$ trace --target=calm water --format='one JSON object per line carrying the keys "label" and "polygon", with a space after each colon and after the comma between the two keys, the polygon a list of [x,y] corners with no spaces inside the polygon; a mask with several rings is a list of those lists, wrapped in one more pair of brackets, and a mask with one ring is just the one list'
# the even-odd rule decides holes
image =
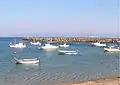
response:
{"label": "calm water", "polygon": [[[97,78],[109,76],[118,76],[119,64],[118,62],[119,58],[119,54],[117,53],[104,53],[104,52],[103,48],[99,47],[93,47],[88,45],[84,43],[69,43],[70,46],[71,47],[66,49],[79,49],[79,50],[81,53],[82,54],[78,56],[68,55],[58,55],[57,51],[46,52],[42,50],[38,49],[38,47],[36,46],[31,46],[28,41],[24,41],[25,44],[26,42],[27,47],[23,49],[17,49],[11,48],[9,47],[9,43],[14,41],[14,39],[12,38],[0,38],[0,82],[1,84],[0,85],[42,85],[46,84],[51,85],[47,83],[52,83],[66,81],[94,79]],[[15,56],[16,56],[19,58],[25,58],[40,57],[40,64],[38,65],[17,65],[14,63],[13,58]],[[15,52],[17,52],[17,54],[12,54]]]}

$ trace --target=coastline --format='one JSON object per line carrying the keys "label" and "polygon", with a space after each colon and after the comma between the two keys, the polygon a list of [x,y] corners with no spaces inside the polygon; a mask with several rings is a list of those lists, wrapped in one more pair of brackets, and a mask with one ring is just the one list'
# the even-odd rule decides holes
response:
{"label": "coastline", "polygon": [[[51,83],[50,84],[47,84],[47,82],[45,81],[45,84],[44,84],[44,81],[43,84],[41,83],[42,82],[42,77],[45,80],[48,79],[49,80],[50,76],[49,75],[51,75],[51,73],[49,74],[49,72],[45,70],[45,72],[43,72],[43,74],[38,75],[38,77],[35,79],[35,80],[34,79],[32,80],[32,78],[31,78],[31,81],[25,84],[25,85],[118,85],[118,80],[119,78],[116,78],[115,77],[113,78],[111,77],[110,79],[109,77],[105,78],[102,79],[102,78],[97,80],[91,80],[91,81],[83,81],[79,79],[79,80],[75,80],[74,79],[70,81],[65,81],[63,80],[65,82],[55,81],[55,83],[54,84],[51,84]],[[7,75],[7,77],[5,78],[5,81],[8,81],[8,83],[10,82],[10,83],[12,83],[12,81],[13,81],[13,84],[10,84],[10,85],[15,85],[21,81],[19,81],[19,78],[21,78],[21,76],[20,77],[15,75],[15,77],[14,76],[9,76]],[[29,71],[31,69],[31,66],[30,69],[28,69],[29,68],[29,66],[27,67],[27,70],[25,69],[26,68],[26,66],[25,67],[24,66],[22,66],[20,68],[22,68],[23,70],[25,69],[25,72],[23,74],[26,73],[26,71]],[[112,62],[112,63],[116,63],[116,62],[113,62],[114,60],[110,60],[111,62],[108,63],[111,63]],[[23,76],[22,78],[26,78],[27,81],[27,77],[25,77]],[[103,64],[104,62],[102,61],[102,65],[105,65],[105,64]],[[107,67],[110,67],[111,64],[110,65],[107,65]],[[112,55],[113,59],[117,57],[114,57]],[[18,70],[15,68],[15,72]],[[21,73],[20,74],[18,73],[18,75],[21,75],[22,73]],[[10,80],[8,81],[8,79],[7,78],[10,78]],[[5,48],[4,50],[2,49],[3,51],[6,50]],[[17,77],[19,77],[18,80],[17,80]],[[9,56],[8,56],[8,60],[9,60]],[[36,71],[36,67],[35,67],[35,71]],[[12,73],[14,72],[14,68]],[[36,76],[36,72],[35,72],[35,76]],[[106,59],[109,59],[106,57]],[[100,69],[102,71],[103,69]],[[32,70],[32,72],[34,71],[34,70]],[[45,73],[45,72],[48,72],[48,73]],[[30,83],[33,83],[33,84],[30,84]],[[110,58],[110,56],[108,56]],[[47,58],[46,60],[48,60]],[[60,64],[58,66],[62,64]],[[7,66],[6,68],[8,68]],[[97,68],[95,68],[96,70]],[[12,74],[10,73],[10,75]],[[28,77],[28,79],[30,78]],[[37,81],[36,79],[38,79]],[[10,54],[7,54],[10,55]],[[18,71],[19,71],[19,68]],[[11,69],[10,72],[11,72]],[[32,74],[34,75],[33,73]],[[69,73],[67,74],[68,75]],[[16,77],[16,80],[15,77]],[[11,80],[14,79],[14,80]],[[19,82],[16,81],[19,81]],[[6,82],[3,82],[6,83]],[[9,62],[8,63],[9,64]],[[98,65],[96,64],[96,65]],[[48,66],[46,65],[46,66]],[[32,68],[33,69],[33,67]],[[88,70],[89,71],[89,69]],[[30,72],[31,73],[31,71]],[[40,72],[42,72],[40,71]],[[76,72],[74,71],[74,72]],[[15,73],[15,74],[17,74]],[[63,75],[63,76],[65,76]],[[33,78],[35,78],[33,77]],[[54,79],[54,77],[53,78]],[[3,85],[5,85],[3,84]],[[19,84],[19,85],[21,85]],[[9,41],[8,41],[9,42]],[[2,46],[2,45],[1,46]],[[26,52],[26,51],[25,51]],[[98,51],[99,52],[99,51]],[[28,53],[29,53],[29,52]],[[35,52],[36,53],[36,52]],[[6,55],[7,56],[7,55]],[[47,57],[47,56],[46,56]],[[63,57],[64,58],[64,57]],[[103,58],[104,59],[104,58]],[[115,60],[116,60],[116,59]],[[7,63],[6,63],[7,64]],[[44,64],[44,63],[43,64]],[[115,64],[116,65],[116,64]],[[92,65],[93,66],[93,65]],[[15,66],[16,67],[16,66]],[[54,67],[54,66],[53,67]],[[98,66],[99,67],[99,66]],[[116,68],[116,67],[115,67]],[[4,68],[3,69],[4,69]],[[23,68],[24,68],[24,69]],[[92,69],[92,68],[91,69]],[[43,71],[43,70],[42,70]],[[59,71],[58,71],[59,72]],[[47,75],[47,76],[46,76]],[[54,75],[53,75],[54,76]],[[60,76],[61,77],[61,76]],[[11,77],[11,78],[10,77]],[[76,77],[77,78],[77,77]],[[3,80],[4,80],[4,79]],[[36,81],[35,81],[36,80]],[[116,83],[116,84],[115,84]]]}
{"label": "coastline", "polygon": [[90,37],[26,37],[24,38],[23,39],[23,40],[34,41],[44,41],[57,42],[99,42],[108,43],[106,42],[111,43],[116,42],[114,43],[120,42],[120,38],[104,38]]}
{"label": "coastline", "polygon": [[52,85],[120,85],[120,77],[112,77],[110,78],[104,78],[96,80],[84,81],[77,81],[67,82],[57,83]]}

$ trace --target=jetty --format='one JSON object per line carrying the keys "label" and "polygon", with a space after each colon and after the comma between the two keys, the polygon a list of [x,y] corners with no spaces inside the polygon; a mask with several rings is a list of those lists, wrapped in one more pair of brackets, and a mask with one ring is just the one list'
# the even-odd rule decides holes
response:
{"label": "jetty", "polygon": [[68,42],[104,42],[102,43],[107,42],[111,43],[115,42],[118,43],[116,42],[120,42],[120,38],[100,38],[96,37],[98,38],[92,37],[27,37],[23,38],[23,40],[36,41],[45,41],[58,42],[65,42],[63,43]]}

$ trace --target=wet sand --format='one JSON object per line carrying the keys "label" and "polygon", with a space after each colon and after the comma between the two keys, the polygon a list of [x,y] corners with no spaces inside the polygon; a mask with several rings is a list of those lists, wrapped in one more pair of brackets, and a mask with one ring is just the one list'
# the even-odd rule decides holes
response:
{"label": "wet sand", "polygon": [[105,79],[102,79],[90,81],[79,82],[81,81],[73,82],[66,82],[54,84],[55,85],[120,85],[120,78],[109,78]]}

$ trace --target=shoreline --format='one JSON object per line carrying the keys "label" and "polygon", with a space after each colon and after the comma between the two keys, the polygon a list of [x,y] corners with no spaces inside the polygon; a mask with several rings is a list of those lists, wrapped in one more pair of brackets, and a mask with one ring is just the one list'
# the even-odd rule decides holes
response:
{"label": "shoreline", "polygon": [[95,80],[81,81],[76,81],[68,82],[64,82],[53,84],[54,85],[120,85],[120,77],[112,77],[110,78],[103,78]]}
{"label": "shoreline", "polygon": [[95,38],[89,37],[26,37],[24,38],[23,39],[23,40],[34,41],[44,41],[57,42],[65,42],[63,43],[68,42],[100,42],[107,43],[105,42],[111,43],[115,42],[116,43],[120,42],[120,38],[97,38],[93,37]]}

